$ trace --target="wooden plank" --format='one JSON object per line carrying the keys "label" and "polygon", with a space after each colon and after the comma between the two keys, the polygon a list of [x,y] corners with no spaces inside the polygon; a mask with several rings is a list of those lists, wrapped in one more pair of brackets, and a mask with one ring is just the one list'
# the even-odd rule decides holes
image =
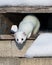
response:
{"label": "wooden plank", "polygon": [[20,65],[52,65],[52,58],[34,58],[30,59],[25,58],[21,59],[19,60],[21,60]]}
{"label": "wooden plank", "polygon": [[24,55],[26,51],[31,45],[33,41],[34,40],[28,41],[30,40],[27,40],[24,46],[20,51],[18,46],[17,48],[15,41],[0,41],[0,57],[24,57]]}
{"label": "wooden plank", "polygon": [[8,19],[8,18],[1,14],[0,15],[0,34],[5,34],[10,33],[11,26],[14,24]]}
{"label": "wooden plank", "polygon": [[33,58],[29,59],[25,58],[14,58],[10,57],[12,58],[6,57],[8,58],[5,57],[1,58],[0,56],[0,65],[52,65],[52,58]]}
{"label": "wooden plank", "polygon": [[33,58],[29,59],[25,58],[14,58],[10,57],[12,58],[6,57],[8,58],[5,57],[1,58],[0,56],[0,65],[52,65],[52,58]]}
{"label": "wooden plank", "polygon": [[2,35],[0,35],[0,40],[3,40],[1,39],[6,40],[8,40],[6,39],[10,40],[14,39],[14,36],[9,34],[5,34],[7,35],[4,34]]}
{"label": "wooden plank", "polygon": [[17,58],[0,58],[0,65],[19,65],[19,59]]}
{"label": "wooden plank", "polygon": [[[31,45],[35,38],[33,39],[27,39],[25,45],[24,44],[19,46],[16,46],[16,41],[15,43],[14,38],[13,40],[11,36],[10,38],[11,35],[8,36],[8,35],[5,36],[4,34],[4,38],[1,34],[0,39],[0,57],[24,57],[24,55],[27,50]],[[19,50],[19,48],[22,48],[22,50]],[[52,34],[52,33],[51,32],[51,34]]]}
{"label": "wooden plank", "polygon": [[[12,34],[1,34],[0,36],[0,40],[14,40],[14,35]],[[39,34],[46,33],[52,33],[52,32],[48,32],[44,31],[45,32],[41,31],[39,32],[37,32],[39,33],[34,36],[32,36],[28,39],[27,37],[27,40],[34,40]]]}
{"label": "wooden plank", "polygon": [[[14,40],[14,35],[10,34],[5,34],[7,35],[4,34],[2,35],[0,35],[0,40]],[[27,37],[28,40],[32,40],[36,38],[38,35],[34,36],[32,36],[28,39]]]}
{"label": "wooden plank", "polygon": [[52,13],[52,6],[14,6],[16,7],[12,6],[14,7],[10,6],[6,7],[8,6],[4,7],[0,7],[0,13],[6,13],[10,12],[17,13],[17,12],[20,13]]}

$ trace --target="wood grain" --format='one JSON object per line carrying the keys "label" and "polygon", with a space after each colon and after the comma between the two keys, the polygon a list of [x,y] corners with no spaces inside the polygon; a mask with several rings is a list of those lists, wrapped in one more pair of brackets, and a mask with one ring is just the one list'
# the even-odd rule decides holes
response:
{"label": "wood grain", "polygon": [[22,61],[21,62],[20,65],[52,65],[52,58],[35,58],[29,59],[24,58],[20,60]]}
{"label": "wood grain", "polygon": [[8,58],[5,57],[1,58],[0,56],[0,65],[52,65],[52,58],[30,58],[32,59],[24,58],[14,58],[10,57],[12,58],[6,57]]}
{"label": "wood grain", "polygon": [[[12,34],[5,34],[7,35],[4,34],[2,35],[0,35],[0,40],[14,40],[14,35]],[[27,40],[31,40],[35,39],[38,35],[34,36],[29,37],[31,38],[27,38]]]}
{"label": "wood grain", "polygon": [[1,58],[0,56],[0,65],[19,65],[19,59],[17,58]]}
{"label": "wood grain", "polygon": [[34,40],[28,41],[30,40],[27,40],[24,46],[20,51],[17,45],[16,47],[16,45],[15,41],[7,40],[9,41],[0,41],[0,57],[24,57],[24,55],[27,50],[31,45],[33,41]]}
{"label": "wood grain", "polygon": [[[12,34],[1,34],[0,36],[0,40],[14,40],[14,35]],[[38,34],[34,35],[33,35],[28,39],[27,37],[27,40],[35,40],[35,38],[39,36],[39,35],[45,33],[49,33],[47,32],[39,31]],[[48,32],[51,33],[52,35],[52,32]]]}
{"label": "wood grain", "polygon": [[34,58],[30,59],[24,58],[11,58],[13,57],[9,58],[8,57],[6,58],[0,58],[0,65],[52,65],[52,58]]}
{"label": "wood grain", "polygon": [[0,13],[6,13],[10,12],[17,13],[52,13],[52,6],[14,6],[16,7],[12,6],[7,6],[5,7],[0,7]]}

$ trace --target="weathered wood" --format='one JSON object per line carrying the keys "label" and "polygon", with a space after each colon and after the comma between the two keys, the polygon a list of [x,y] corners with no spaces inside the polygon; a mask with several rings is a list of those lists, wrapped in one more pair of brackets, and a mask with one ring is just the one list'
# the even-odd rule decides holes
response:
{"label": "weathered wood", "polygon": [[0,58],[0,65],[19,65],[19,59],[17,58]]}
{"label": "weathered wood", "polygon": [[10,57],[12,58],[6,57],[8,58],[1,58],[0,56],[0,65],[52,65],[52,58],[34,58],[30,59],[24,58],[14,58]]}
{"label": "weathered wood", "polygon": [[[13,37],[10,35],[0,35],[0,57],[24,57],[24,55],[27,50],[31,45],[35,38],[31,38],[27,39],[25,44],[22,49],[23,50],[19,50],[19,48],[20,47],[16,46],[16,42],[14,41],[14,37]],[[51,34],[52,34],[52,33],[51,32]],[[22,45],[21,44],[21,46],[22,46]]]}
{"label": "weathered wood", "polygon": [[[1,33],[0,38],[0,40],[14,40],[14,35],[12,34],[4,34],[2,35]],[[40,34],[45,33],[49,33],[47,32],[40,31],[39,33],[34,36],[32,36],[28,39],[27,37],[27,40],[33,40]],[[52,33],[52,32],[48,32],[51,33]]]}
{"label": "weathered wood", "polygon": [[24,59],[19,59],[21,60],[20,65],[52,65],[52,58],[34,58],[30,59],[22,58]]}
{"label": "weathered wood", "polygon": [[[0,40],[14,40],[14,35],[10,34],[11,35],[7,34],[5,35],[0,35]],[[30,39],[26,38],[29,40],[32,40],[36,38],[38,35],[34,36],[29,38]]]}
{"label": "weathered wood", "polygon": [[0,40],[13,40],[14,38],[14,36],[13,35],[5,34],[7,35],[2,34],[4,35],[0,35]]}
{"label": "weathered wood", "polygon": [[1,14],[0,15],[0,34],[5,34],[10,33],[11,26],[14,24],[8,19],[8,18]]}
{"label": "weathered wood", "polygon": [[0,13],[7,13],[9,12],[18,13],[16,12],[21,13],[52,13],[52,6],[17,6],[13,7],[9,6],[11,7],[7,6],[9,7],[0,7]]}
{"label": "weathered wood", "polygon": [[[0,41],[0,65],[52,65],[52,58],[51,57],[49,58],[30,58],[32,59],[26,58],[18,58],[20,57],[24,57],[24,55],[26,51],[29,47],[30,45],[31,47],[31,45],[33,41],[34,40],[27,40],[25,45],[22,50],[21,49],[20,51],[16,45],[14,40],[2,40],[4,41]],[[9,37],[9,36],[8,35],[8,37]]]}
{"label": "weathered wood", "polygon": [[23,48],[21,49],[23,50],[19,50],[19,49],[16,45],[15,41],[7,40],[9,41],[0,41],[0,57],[24,57],[24,55],[26,51],[31,45],[33,41],[34,40],[28,41],[30,40],[27,40]]}

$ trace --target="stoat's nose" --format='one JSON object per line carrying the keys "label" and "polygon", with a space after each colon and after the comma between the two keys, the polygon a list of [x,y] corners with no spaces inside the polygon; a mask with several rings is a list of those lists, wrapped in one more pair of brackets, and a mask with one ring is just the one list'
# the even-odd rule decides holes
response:
{"label": "stoat's nose", "polygon": [[20,42],[18,42],[18,44],[23,44]]}
{"label": "stoat's nose", "polygon": [[20,51],[23,47],[24,45],[25,44],[18,43],[16,41],[16,45]]}

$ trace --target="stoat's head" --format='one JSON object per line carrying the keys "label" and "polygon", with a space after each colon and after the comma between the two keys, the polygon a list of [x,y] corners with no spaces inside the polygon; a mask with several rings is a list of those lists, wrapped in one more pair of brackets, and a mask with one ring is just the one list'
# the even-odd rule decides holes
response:
{"label": "stoat's head", "polygon": [[20,31],[19,32],[17,27],[18,26],[14,25],[11,27],[11,31],[14,32],[14,35],[16,43],[21,44],[23,44],[24,43],[26,39],[26,35],[25,32]]}
{"label": "stoat's head", "polygon": [[15,39],[18,44],[23,44],[24,43],[26,39],[26,34],[25,36],[24,32],[19,32],[21,31],[17,32],[14,34]]}

